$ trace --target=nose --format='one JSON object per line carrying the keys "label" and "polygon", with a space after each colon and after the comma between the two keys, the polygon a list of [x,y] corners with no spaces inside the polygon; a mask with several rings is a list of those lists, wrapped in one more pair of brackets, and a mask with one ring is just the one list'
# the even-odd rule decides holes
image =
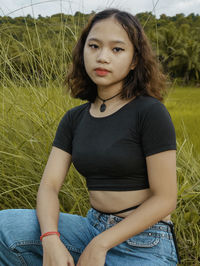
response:
{"label": "nose", "polygon": [[97,62],[109,63],[110,61],[108,49],[102,49],[104,48],[100,49],[98,54],[97,57]]}

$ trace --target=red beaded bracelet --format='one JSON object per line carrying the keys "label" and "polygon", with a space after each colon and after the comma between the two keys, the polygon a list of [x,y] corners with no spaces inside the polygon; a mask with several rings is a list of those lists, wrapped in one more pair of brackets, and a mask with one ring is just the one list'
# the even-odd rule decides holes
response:
{"label": "red beaded bracelet", "polygon": [[51,235],[58,235],[60,238],[60,233],[55,231],[56,232],[52,231],[54,232],[47,232],[41,235],[40,237],[40,241],[42,241],[43,237]]}

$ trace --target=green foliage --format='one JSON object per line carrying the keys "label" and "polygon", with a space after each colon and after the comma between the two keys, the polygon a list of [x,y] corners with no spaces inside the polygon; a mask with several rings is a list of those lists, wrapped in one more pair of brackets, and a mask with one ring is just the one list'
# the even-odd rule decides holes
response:
{"label": "green foliage", "polygon": [[[0,184],[0,209],[13,208],[36,208],[36,196],[41,177],[43,172],[51,149],[51,145],[59,122],[64,113],[69,109],[84,102],[77,99],[72,99],[65,93],[61,87],[55,87],[52,83],[46,88],[36,87],[17,87],[14,83],[12,87],[0,87],[0,107],[2,111],[0,117]],[[199,118],[200,112],[199,106],[200,92],[198,88],[184,88],[174,87],[165,102],[172,118],[175,126],[177,138],[177,167],[178,189],[178,201],[176,210],[172,213],[172,219],[174,222],[183,265],[199,265],[200,255],[199,245],[200,225],[200,175],[199,171],[200,167],[200,144],[198,131],[200,126]],[[85,180],[76,170],[72,164],[68,173],[67,178],[59,194],[60,204],[60,208],[61,212],[77,213],[85,216],[89,207],[88,192],[86,186]]]}
{"label": "green foliage", "polygon": [[[67,110],[75,104],[79,104],[81,101],[72,101],[61,88],[49,87],[48,89],[42,88],[28,88],[14,86],[9,88],[1,87],[0,92],[0,106],[2,111],[0,117],[0,181],[1,185],[0,192],[0,209],[9,208],[35,208],[36,204],[36,196],[42,173],[44,169],[51,147],[51,143],[55,134],[56,129],[61,118]],[[61,200],[61,211],[73,210],[80,211],[79,207],[84,205],[80,199],[80,191],[82,196],[86,193],[85,186],[79,184],[84,180],[71,168],[68,174],[72,176],[69,180],[68,184],[63,186],[60,194]],[[80,189],[75,188],[74,181],[79,185]]]}
{"label": "green foliage", "polygon": [[199,106],[200,98],[200,89],[195,87],[177,87],[171,88],[172,92],[166,102],[169,109],[174,122],[176,126],[176,133],[178,136],[180,142],[183,143],[189,139],[193,155],[197,160],[200,164],[200,139],[199,135],[200,121],[199,119],[200,115],[200,104]]}
{"label": "green foliage", "polygon": [[[33,18],[29,15],[25,17],[19,17],[13,18],[4,16],[0,18],[0,81],[5,85],[9,85],[10,80],[15,83],[21,84],[22,77],[30,84],[34,86],[41,85],[45,86],[48,82],[57,82],[59,85],[64,79],[64,75],[71,59],[71,52],[83,27],[87,22],[91,14],[84,14],[77,11],[74,16],[61,13],[55,14],[50,17],[42,17],[40,14],[37,19]],[[171,79],[177,78],[186,84],[191,82],[199,84],[200,80],[200,37],[199,33],[200,21],[200,15],[189,14],[186,18],[183,13],[172,17],[162,14],[158,20],[151,12],[144,12],[136,15],[143,26],[146,33],[149,38],[156,53],[163,66],[165,71]],[[9,81],[6,79],[9,75]]]}
{"label": "green foliage", "polygon": [[182,261],[181,265],[186,266],[194,265],[195,266],[200,264],[200,251],[199,247],[200,225],[200,175],[199,171],[200,167],[200,141],[199,134],[200,122],[199,118],[200,114],[200,109],[199,105],[200,97],[200,91],[198,88],[184,87],[172,87],[172,90],[169,96],[166,100],[165,103],[169,111],[175,126],[177,139],[177,168],[178,190],[178,199],[176,211],[173,213],[172,218],[175,224],[175,228]]}
{"label": "green foliage", "polygon": [[[71,51],[82,29],[90,16],[79,13],[74,16],[62,14],[56,14],[50,17],[39,16],[37,20],[30,16],[13,19],[9,17],[0,17],[0,107],[2,111],[0,115],[0,209],[11,208],[36,208],[36,196],[41,177],[45,166],[58,123],[62,115],[71,107],[80,104],[80,100],[70,98],[63,90],[62,85],[66,71],[71,61]],[[200,164],[199,118],[200,114],[199,106],[200,98],[200,92],[198,88],[182,87],[172,87],[172,92],[166,100],[166,104],[174,122],[177,136],[177,174],[179,187],[177,208],[172,217],[175,225],[181,256],[183,261],[181,265],[199,265],[200,257],[199,243],[200,227],[200,178],[199,174]],[[137,15],[151,41],[152,45],[163,65],[165,70],[174,79],[175,84],[192,82],[199,83],[200,36],[197,32],[200,25],[200,16],[192,14],[187,17],[180,15],[169,17],[163,14],[158,20],[150,13],[141,13]],[[84,178],[80,175],[72,165],[68,173],[67,179],[62,188],[59,195],[61,211],[85,215],[89,207],[88,194]]]}

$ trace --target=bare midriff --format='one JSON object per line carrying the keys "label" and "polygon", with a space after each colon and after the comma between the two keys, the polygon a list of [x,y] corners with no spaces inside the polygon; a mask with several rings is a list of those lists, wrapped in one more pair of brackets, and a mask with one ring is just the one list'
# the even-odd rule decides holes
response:
{"label": "bare midriff", "polygon": [[[150,197],[151,197],[151,190],[149,189],[143,189],[145,190],[129,191],[89,191],[90,204],[96,209],[103,212],[110,213],[117,212],[130,207],[142,204],[142,203]],[[120,217],[125,217],[129,215],[135,211],[137,209],[132,209],[134,210],[127,211],[116,215]],[[171,215],[162,218],[163,221],[169,221],[171,217]]]}

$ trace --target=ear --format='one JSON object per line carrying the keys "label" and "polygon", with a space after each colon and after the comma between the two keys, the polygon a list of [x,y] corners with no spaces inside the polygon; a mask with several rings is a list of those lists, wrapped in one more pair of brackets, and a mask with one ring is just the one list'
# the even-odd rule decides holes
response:
{"label": "ear", "polygon": [[131,70],[134,70],[138,62],[137,56],[136,59],[134,55],[133,63],[131,65]]}
{"label": "ear", "polygon": [[137,64],[137,62],[133,63],[131,66],[131,70],[134,70]]}
{"label": "ear", "polygon": [[132,64],[131,66],[131,70],[135,70],[134,69],[136,65],[137,64]]}

